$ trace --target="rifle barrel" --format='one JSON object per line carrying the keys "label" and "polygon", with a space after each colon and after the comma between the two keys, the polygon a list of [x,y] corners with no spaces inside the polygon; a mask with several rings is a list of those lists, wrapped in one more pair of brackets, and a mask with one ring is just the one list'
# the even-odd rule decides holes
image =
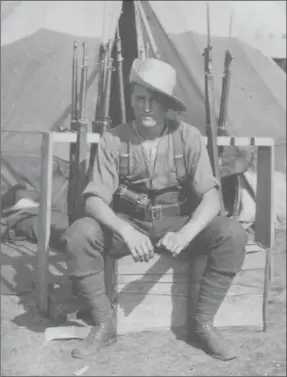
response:
{"label": "rifle barrel", "polygon": [[86,101],[87,81],[87,61],[86,48],[86,44],[87,43],[83,42],[83,54],[82,58],[81,75],[81,84],[80,103],[80,117],[81,119],[85,119],[86,117]]}
{"label": "rifle barrel", "polygon": [[229,50],[225,51],[224,69],[222,81],[222,89],[220,107],[219,120],[218,135],[221,136],[223,135],[225,130],[227,118],[227,108],[229,96],[230,81],[231,71],[231,63],[233,58]]}
{"label": "rifle barrel", "polygon": [[113,60],[112,55],[113,41],[111,38],[108,44],[107,59],[107,64],[106,68],[107,72],[106,73],[105,88],[104,101],[104,105],[103,109],[104,111],[103,115],[103,119],[105,123],[105,128],[110,126],[109,125],[109,115],[110,101],[111,83],[111,79],[113,68]]}
{"label": "rifle barrel", "polygon": [[[78,42],[74,41],[73,50],[72,73],[72,111],[71,118],[72,122],[76,121],[78,117],[77,108],[77,95],[78,87],[77,89],[78,83],[78,71],[77,67],[78,63],[77,54],[77,43]],[[71,127],[72,129],[73,127],[73,123],[72,123]]]}
{"label": "rifle barrel", "polygon": [[117,28],[117,38],[116,42],[117,54],[118,72],[119,88],[120,100],[121,118],[121,122],[122,124],[126,123],[126,117],[125,98],[124,86],[123,77],[123,68],[122,63],[123,59],[122,52],[121,40],[119,30],[119,28]]}

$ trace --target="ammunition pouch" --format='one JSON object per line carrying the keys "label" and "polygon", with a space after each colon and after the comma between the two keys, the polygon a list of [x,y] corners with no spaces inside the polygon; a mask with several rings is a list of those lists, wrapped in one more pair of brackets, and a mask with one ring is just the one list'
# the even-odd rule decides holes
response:
{"label": "ammunition pouch", "polygon": [[189,214],[188,208],[189,208],[186,204],[186,200],[180,203],[173,204],[169,205],[152,205],[151,201],[148,195],[143,193],[139,193],[135,192],[129,188],[125,185],[120,185],[114,196],[113,207],[114,211],[127,214],[139,220],[144,221],[149,221],[163,219],[169,217],[173,217],[187,215]]}

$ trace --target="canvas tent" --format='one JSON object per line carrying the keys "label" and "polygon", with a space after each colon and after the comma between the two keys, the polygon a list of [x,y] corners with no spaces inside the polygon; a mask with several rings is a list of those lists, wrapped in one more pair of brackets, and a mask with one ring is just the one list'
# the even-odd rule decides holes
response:
{"label": "canvas tent", "polygon": [[[141,45],[146,47],[147,35],[144,31],[144,23],[148,24],[154,40],[154,46],[160,58],[170,63],[176,68],[178,75],[177,95],[186,103],[188,110],[183,118],[197,127],[204,133],[205,118],[203,82],[204,78],[202,53],[204,45],[202,37],[192,32],[185,34],[169,35],[162,21],[166,16],[162,10],[160,2],[141,2],[141,13],[135,11],[134,2],[130,1],[91,2],[87,1],[19,1],[13,2],[3,1],[1,8],[1,122],[2,129],[1,152],[1,192],[5,191],[10,185],[20,182],[39,189],[41,131],[56,130],[59,126],[70,128],[72,52],[73,40],[87,40],[89,59],[87,109],[89,124],[93,121],[96,101],[96,88],[94,84],[97,71],[98,46],[100,42],[106,42],[114,36],[116,23],[119,22],[124,58],[124,73],[126,85],[131,63],[138,54]],[[228,133],[235,136],[268,136],[275,137],[276,143],[284,146],[286,125],[286,110],[285,75],[272,60],[236,39],[231,40],[214,38],[213,43],[216,101],[218,109],[224,47],[228,46],[235,57],[230,92],[230,107],[228,117]],[[53,205],[65,211],[68,163],[68,150],[59,145],[55,148],[53,195]],[[118,123],[118,96],[114,85],[110,111],[114,124]],[[284,148],[279,148],[275,158],[278,168],[283,169],[285,156]],[[242,166],[236,166],[236,157],[232,170],[240,173]],[[182,21],[175,19],[173,25],[182,25]],[[127,101],[127,114],[132,115]],[[126,86],[126,98],[128,98],[128,84]],[[177,6],[173,3],[172,13]],[[188,13],[180,16],[188,18]]]}

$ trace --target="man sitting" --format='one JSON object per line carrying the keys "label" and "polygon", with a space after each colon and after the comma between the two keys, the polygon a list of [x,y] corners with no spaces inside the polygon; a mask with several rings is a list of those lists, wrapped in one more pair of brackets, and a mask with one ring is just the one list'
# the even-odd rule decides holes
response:
{"label": "man sitting", "polygon": [[190,338],[197,341],[205,351],[214,357],[223,360],[229,360],[235,357],[230,347],[213,326],[213,320],[230,287],[235,276],[240,270],[244,261],[246,237],[244,231],[236,221],[219,215],[220,207],[218,192],[219,184],[213,175],[205,143],[198,129],[192,126],[167,117],[168,110],[181,111],[187,110],[185,105],[172,94],[176,83],[176,72],[171,66],[159,60],[149,58],[144,61],[137,59],[133,63],[130,75],[131,95],[131,103],[135,120],[119,126],[104,133],[99,142],[92,180],[87,186],[83,194],[85,199],[85,215],[74,222],[66,232],[65,237],[68,258],[67,262],[70,276],[76,284],[78,292],[87,300],[94,325],[89,334],[72,353],[73,357],[83,358],[95,354],[99,349],[112,341],[114,336],[112,322],[113,313],[111,304],[106,294],[104,276],[104,253],[108,252],[116,258],[131,254],[135,262],[149,261],[158,250],[176,256],[184,251],[194,255],[207,255],[207,265],[203,273],[191,303]]}

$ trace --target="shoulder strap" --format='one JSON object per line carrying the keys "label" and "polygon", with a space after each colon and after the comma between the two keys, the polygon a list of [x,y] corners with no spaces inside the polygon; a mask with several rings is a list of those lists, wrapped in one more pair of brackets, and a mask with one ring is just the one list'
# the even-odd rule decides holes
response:
{"label": "shoulder strap", "polygon": [[119,175],[120,179],[123,179],[129,176],[131,171],[130,154],[130,147],[129,138],[128,134],[126,138],[125,136],[121,141],[121,148],[119,158]]}
{"label": "shoulder strap", "polygon": [[185,146],[183,138],[182,129],[180,126],[175,130],[173,131],[172,135],[173,139],[173,143],[174,159],[176,171],[177,178],[179,182],[183,182],[185,180],[186,176],[186,171],[185,150]]}
{"label": "shoulder strap", "polygon": [[129,158],[128,147],[128,143],[127,143],[123,141],[121,144],[121,152],[119,158],[119,176],[120,178],[124,178],[128,176],[130,171],[129,166]]}

